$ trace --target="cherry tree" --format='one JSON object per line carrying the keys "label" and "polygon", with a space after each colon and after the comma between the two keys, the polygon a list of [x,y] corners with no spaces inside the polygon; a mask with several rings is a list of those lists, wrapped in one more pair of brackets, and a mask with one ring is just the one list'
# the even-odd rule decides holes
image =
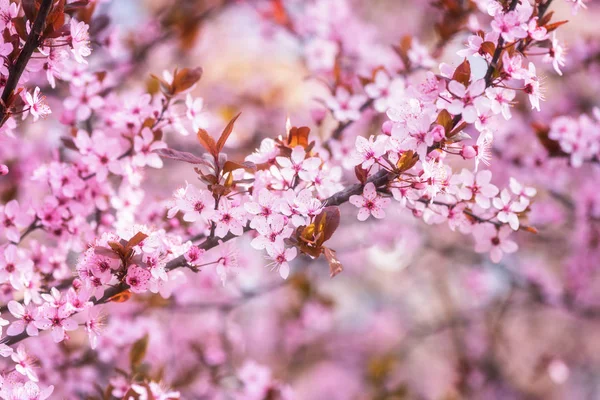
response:
{"label": "cherry tree", "polygon": [[[514,377],[513,363],[499,355],[503,347],[530,345],[535,362],[521,360],[517,369],[563,386],[571,373],[580,375],[564,389],[567,397],[584,396],[585,362],[558,349],[539,348],[534,331],[510,342],[509,315],[537,305],[587,320],[600,316],[596,287],[600,202],[595,182],[600,152],[600,113],[577,74],[597,67],[600,53],[597,36],[568,43],[575,55],[566,52],[561,30],[578,29],[565,19],[599,14],[589,2],[564,0],[444,0],[397,5],[345,0],[154,1],[132,25],[119,23],[128,8],[119,1],[5,0],[0,2],[1,101],[0,106],[0,357],[0,398],[173,399],[412,398],[456,397],[523,398],[551,393],[554,387]],[[432,355],[432,361],[448,369],[425,386],[408,354],[425,336],[445,334],[453,353]],[[419,294],[414,312],[403,293]],[[429,14],[418,24],[415,14]]]}

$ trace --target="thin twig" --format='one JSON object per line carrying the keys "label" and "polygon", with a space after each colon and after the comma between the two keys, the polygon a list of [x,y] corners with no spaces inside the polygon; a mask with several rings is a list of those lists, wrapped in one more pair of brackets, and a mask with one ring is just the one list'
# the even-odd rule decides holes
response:
{"label": "thin twig", "polygon": [[33,53],[40,43],[41,36],[45,27],[45,21],[52,7],[53,0],[42,0],[39,10],[28,37],[15,63],[11,66],[6,84],[2,93],[0,104],[0,128],[6,121],[10,114],[8,111],[9,101],[18,85],[20,78],[26,67]]}

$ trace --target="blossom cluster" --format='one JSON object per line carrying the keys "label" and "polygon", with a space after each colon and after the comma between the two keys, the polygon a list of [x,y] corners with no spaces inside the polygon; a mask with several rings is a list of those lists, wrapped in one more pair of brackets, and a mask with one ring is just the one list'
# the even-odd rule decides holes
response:
{"label": "blossom cluster", "polygon": [[599,158],[600,146],[600,109],[594,108],[592,116],[584,114],[576,118],[565,116],[561,116],[554,119],[549,126],[548,138],[558,143],[562,151],[568,156],[573,167],[581,167],[584,162],[597,162]]}
{"label": "blossom cluster", "polygon": [[[431,225],[447,224],[450,230],[472,236],[475,253],[485,253],[496,264],[517,251],[516,232],[536,233],[530,224],[537,188],[520,178],[492,172],[502,125],[515,123],[524,111],[514,106],[526,99],[537,114],[544,99],[540,64],[549,64],[558,76],[565,67],[565,51],[555,32],[564,22],[554,22],[548,1],[468,1],[469,21],[445,38],[464,32],[457,62],[439,62],[434,51],[408,35],[392,48],[379,44],[375,35],[352,35],[365,28],[346,1],[268,1],[254,9],[263,19],[265,30],[279,27],[300,44],[303,67],[319,82],[307,126],[293,126],[290,117],[278,137],[244,137],[245,114],[232,117],[231,107],[222,110],[194,92],[203,74],[202,68],[171,68],[141,84],[133,79],[132,87],[123,90],[128,73],[135,76],[136,60],[148,50],[142,38],[132,38],[131,58],[107,63],[102,58],[118,43],[103,31],[106,21],[95,13],[101,2],[0,2],[0,54],[4,56],[0,135],[16,147],[13,155],[2,155],[0,172],[17,183],[2,192],[6,200],[0,207],[1,356],[8,367],[1,375],[0,398],[48,398],[56,389],[67,396],[97,389],[90,383],[96,378],[105,380],[107,397],[175,399],[198,371],[186,371],[179,376],[151,372],[150,361],[166,363],[156,342],[171,343],[169,334],[190,346],[170,349],[199,359],[208,371],[199,390],[208,398],[221,396],[247,399],[292,398],[292,391],[271,369],[247,358],[235,368],[232,347],[236,333],[227,332],[225,314],[240,304],[216,301],[217,322],[206,322],[206,342],[199,343],[180,329],[169,332],[140,317],[146,310],[194,306],[198,289],[211,290],[217,301],[223,293],[237,292],[240,303],[254,296],[247,279],[236,277],[249,268],[237,246],[245,236],[267,275],[299,288],[290,331],[328,325],[330,302],[305,283],[299,263],[325,258],[332,278],[345,269],[335,249],[348,226],[367,230],[366,221],[397,225],[407,214]],[[556,116],[545,131],[546,138],[561,149],[553,155],[570,157],[572,167],[598,161],[600,113],[595,109],[592,117]],[[19,145],[29,123],[35,127],[56,116],[58,136],[32,148]],[[154,177],[172,182],[178,190],[150,190]],[[144,28],[155,41],[172,40],[174,33],[153,36],[158,23]],[[76,367],[103,364],[112,366],[101,373]],[[236,375],[235,385],[222,384],[221,373]],[[105,311],[125,302],[123,314],[106,315]],[[264,113],[265,126],[280,126],[270,113]],[[200,28],[181,36],[183,49]],[[57,387],[62,374],[70,374],[69,386]],[[166,375],[178,387],[172,390],[161,381]],[[185,17],[184,13],[173,13],[161,23]],[[100,45],[98,60],[92,53],[92,43]],[[584,2],[572,2],[574,12],[586,6]],[[180,176],[179,171],[193,175],[193,183]],[[258,147],[251,153],[238,144]],[[174,164],[179,172],[163,174]],[[41,93],[54,93],[50,102]],[[301,340],[285,345],[302,347]]]}

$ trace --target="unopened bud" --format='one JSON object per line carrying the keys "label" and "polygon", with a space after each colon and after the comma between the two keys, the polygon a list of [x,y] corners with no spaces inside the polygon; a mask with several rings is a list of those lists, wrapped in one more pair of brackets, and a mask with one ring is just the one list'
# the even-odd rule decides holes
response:
{"label": "unopened bud", "polygon": [[444,128],[440,125],[435,125],[435,127],[430,132],[435,142],[439,142],[445,138],[445,132]]}
{"label": "unopened bud", "polygon": [[461,148],[460,155],[465,159],[473,159],[475,156],[476,158],[477,153],[476,149],[472,146],[465,145],[462,149]]}
{"label": "unopened bud", "polygon": [[391,136],[391,134],[393,126],[393,122],[388,120],[384,122],[381,128],[381,132],[386,135]]}

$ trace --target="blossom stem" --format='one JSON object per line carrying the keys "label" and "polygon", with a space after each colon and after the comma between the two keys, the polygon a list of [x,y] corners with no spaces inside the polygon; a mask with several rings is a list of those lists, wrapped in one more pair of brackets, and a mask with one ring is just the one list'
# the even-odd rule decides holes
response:
{"label": "blossom stem", "polygon": [[[503,50],[504,42],[504,38],[500,35],[491,61],[486,72],[485,77],[486,87],[489,87],[492,81],[493,74],[497,67],[497,64],[500,58],[501,54]],[[508,11],[513,11],[516,7],[518,3],[518,0],[512,0],[509,6]]]}
{"label": "blossom stem", "polygon": [[6,121],[10,114],[8,111],[13,94],[17,86],[21,76],[25,69],[35,49],[39,46],[42,33],[45,26],[46,19],[52,7],[53,0],[42,0],[34,23],[23,47],[15,63],[10,67],[8,78],[0,99],[0,128]]}

